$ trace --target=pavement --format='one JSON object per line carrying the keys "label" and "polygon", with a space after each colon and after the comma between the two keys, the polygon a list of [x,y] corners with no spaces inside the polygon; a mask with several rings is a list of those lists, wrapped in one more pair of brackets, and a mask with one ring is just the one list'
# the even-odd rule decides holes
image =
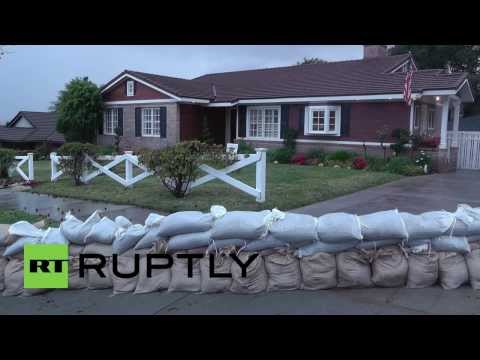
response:
{"label": "pavement", "polygon": [[[351,289],[336,289],[316,291],[300,291],[263,293],[255,295],[238,295],[229,293],[206,295],[187,293],[173,293],[161,292],[140,295],[126,294],[111,296],[111,290],[57,290],[34,297],[0,297],[0,314],[185,314],[317,314],[414,315],[441,314],[464,315],[480,315],[480,292],[475,292],[468,285],[454,290],[444,290],[437,286],[424,289],[391,288]],[[443,209],[453,211],[460,202],[480,207],[480,172],[459,171],[455,173],[441,174],[403,179],[398,181],[301,208],[293,211],[317,216],[329,212],[343,211],[361,214],[394,208],[414,213]],[[100,204],[74,200],[60,200],[38,194],[38,212],[46,209],[60,214],[74,204],[78,214],[89,214]],[[22,209],[30,205],[25,194],[0,191],[0,205]],[[128,211],[138,217],[135,221],[141,222],[150,211],[127,206],[104,204],[107,212],[129,216]]]}

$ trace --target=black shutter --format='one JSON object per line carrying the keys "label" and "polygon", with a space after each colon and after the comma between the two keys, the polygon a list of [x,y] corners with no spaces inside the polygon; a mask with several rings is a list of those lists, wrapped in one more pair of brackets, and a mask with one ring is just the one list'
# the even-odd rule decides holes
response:
{"label": "black shutter", "polygon": [[305,112],[305,105],[301,105],[299,109],[299,111],[298,134],[304,134],[304,130]]}
{"label": "black shutter", "polygon": [[244,106],[240,106],[239,109],[239,122],[238,127],[239,125],[238,132],[239,137],[246,137],[246,107]]}
{"label": "black shutter", "polygon": [[287,104],[282,104],[281,107],[281,122],[280,133],[280,137],[283,138],[285,137],[286,131],[288,129],[289,111],[289,105]]}
{"label": "black shutter", "polygon": [[98,134],[103,135],[104,130],[103,127],[104,125],[105,111],[102,113],[102,117],[98,125]]}
{"label": "black shutter", "polygon": [[137,85],[136,87],[136,81],[133,81],[133,95],[134,97],[136,93],[136,89]]}
{"label": "black shutter", "polygon": [[141,113],[142,109],[140,108],[135,108],[135,136],[137,137],[141,137],[142,135],[142,122]]}
{"label": "black shutter", "polygon": [[167,121],[166,116],[166,107],[161,107],[160,110],[160,135],[162,138],[166,138],[166,125]]}
{"label": "black shutter", "polygon": [[119,136],[123,136],[123,108],[118,108],[118,128]]}
{"label": "black shutter", "polygon": [[341,107],[341,133],[340,131],[341,136],[349,136],[350,132],[350,116],[351,104],[342,104]]}

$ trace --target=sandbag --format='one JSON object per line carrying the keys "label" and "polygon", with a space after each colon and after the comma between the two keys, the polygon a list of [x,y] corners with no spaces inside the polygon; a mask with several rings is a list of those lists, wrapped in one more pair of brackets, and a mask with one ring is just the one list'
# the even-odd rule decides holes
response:
{"label": "sandbag", "polygon": [[8,237],[9,233],[8,231],[11,225],[9,224],[0,224],[0,246],[7,245],[5,242],[6,238]]}
{"label": "sandbag", "polygon": [[264,257],[265,269],[268,275],[267,286],[267,291],[274,291],[295,290],[300,288],[302,281],[301,273],[298,259],[293,256],[293,252],[286,249],[278,249],[274,253]]}
{"label": "sandbag", "polygon": [[184,258],[178,258],[175,253],[173,256],[174,261],[171,270],[171,281],[168,288],[168,292],[180,291],[189,292],[197,292],[201,290],[201,282],[200,263],[200,259],[192,259],[192,277],[188,277],[188,259]]}
{"label": "sandbag", "polygon": [[275,238],[281,241],[288,243],[304,242],[305,241],[309,242],[318,241],[317,228],[317,219],[309,215],[290,213],[286,213],[283,219],[273,222],[270,228],[270,234]]}
{"label": "sandbag", "polygon": [[[100,254],[106,257],[106,264],[102,267],[102,271],[105,277],[101,277],[95,269],[90,269],[86,270],[86,273],[88,285],[88,289],[105,289],[112,288],[113,284],[109,269],[112,258],[112,246],[105,244],[94,243],[86,245],[83,254]],[[85,259],[85,264],[99,264],[101,260],[97,259]]]}
{"label": "sandbag", "polygon": [[[11,245],[17,241],[17,240],[23,236],[21,236],[8,233],[6,237],[4,238],[3,242],[3,246],[7,246]],[[41,230],[45,226],[45,222],[43,220],[33,224],[34,227]],[[29,234],[34,236],[32,237],[42,237],[35,231],[35,233]],[[5,225],[9,228],[10,228],[11,225]],[[0,243],[1,245],[1,240]]]}
{"label": "sandbag", "polygon": [[408,261],[407,288],[426,288],[435,285],[438,279],[438,253],[434,251],[430,251],[415,253],[414,249],[408,251]]}
{"label": "sandbag", "polygon": [[467,236],[480,235],[480,210],[471,207],[465,204],[460,204],[454,214],[456,220],[452,231],[452,235],[457,236]]}
{"label": "sandbag", "polygon": [[11,257],[16,255],[18,254],[23,255],[23,250],[25,245],[28,244],[39,244],[41,240],[41,238],[35,237],[20,237],[16,242],[6,248],[5,253],[4,251],[3,256],[7,257]]}
{"label": "sandbag", "polygon": [[[201,282],[201,293],[215,293],[228,292],[231,286],[232,281],[232,277],[210,277],[210,255],[208,255],[201,259],[200,260]],[[214,274],[230,274],[232,259],[229,255],[230,251],[229,249],[225,249],[214,255],[213,268]]]}
{"label": "sandbag", "polygon": [[211,230],[199,233],[193,233],[177,235],[172,237],[168,240],[168,252],[177,252],[181,250],[188,250],[203,247],[208,247],[211,242]]}
{"label": "sandbag", "polygon": [[338,287],[345,288],[361,288],[372,287],[373,285],[371,278],[370,255],[363,251],[355,249],[347,251],[337,254],[337,265]]}
{"label": "sandbag", "polygon": [[313,243],[302,247],[296,250],[295,255],[300,258],[307,256],[310,256],[314,254],[319,252],[332,253],[337,253],[351,249],[358,245],[359,241],[355,239],[354,241],[339,243],[326,243],[319,241]]}
{"label": "sandbag", "polygon": [[24,278],[23,269],[23,259],[10,259],[5,267],[4,274],[4,289],[2,295],[5,296],[14,296],[21,295],[23,291],[23,276]]}
{"label": "sandbag", "polygon": [[40,243],[45,244],[68,244],[68,241],[61,232],[59,228],[48,228],[45,232],[40,242]]}
{"label": "sandbag", "polygon": [[81,245],[85,243],[85,239],[88,234],[93,226],[98,223],[101,219],[98,211],[95,211],[92,215],[83,222],[75,217],[69,211],[67,214],[64,221],[60,224],[60,229],[62,233],[69,242],[76,244]]}
{"label": "sandbag", "polygon": [[98,243],[108,244],[112,244],[115,238],[115,234],[119,227],[116,223],[107,217],[103,217],[99,222],[92,226],[90,232],[86,235],[85,240],[86,244],[97,242]]}
{"label": "sandbag", "polygon": [[120,215],[115,218],[114,221],[118,227],[126,229],[133,225],[130,221],[130,220],[125,217]]}
{"label": "sandbag", "polygon": [[406,284],[408,273],[408,262],[401,248],[397,246],[387,246],[376,251],[372,265],[372,281],[376,286],[383,287],[402,287]]}
{"label": "sandbag", "polygon": [[475,290],[480,290],[480,243],[476,242],[477,243],[471,243],[471,252],[465,256],[465,258],[469,275],[469,279],[471,287]]}
{"label": "sandbag", "polygon": [[[134,293],[137,294],[149,293],[168,289],[171,279],[171,268],[161,269],[152,268],[151,277],[147,277],[147,254],[162,254],[165,252],[166,242],[163,240],[157,242],[152,249],[140,257],[140,271],[137,284]],[[152,259],[152,264],[165,264],[167,260],[163,259]]]}
{"label": "sandbag", "polygon": [[248,252],[255,252],[264,250],[268,249],[279,248],[284,248],[288,246],[288,243],[284,242],[285,241],[280,240],[269,234],[265,237],[258,240],[255,240],[248,243],[247,244],[243,250],[247,251]]}
{"label": "sandbag", "polygon": [[[267,284],[267,274],[262,256],[258,255],[247,268],[246,277],[242,277],[242,268],[233,260],[231,270],[232,276],[232,284],[230,288],[230,292],[241,294],[255,294],[266,290]],[[246,263],[250,256],[254,254],[249,252],[241,252],[238,256],[241,262]]]}
{"label": "sandbag", "polygon": [[408,235],[409,241],[417,239],[424,239],[438,237],[447,233],[451,228],[455,220],[455,216],[451,213],[446,211],[431,211],[416,215],[404,212],[401,212],[400,215],[404,222]]}
{"label": "sandbag", "polygon": [[455,289],[468,282],[469,281],[469,277],[467,265],[464,256],[460,254],[452,252],[439,252],[439,278],[440,284],[442,288],[447,290],[451,289]]}
{"label": "sandbag", "polygon": [[333,288],[337,286],[337,271],[336,258],[335,254],[320,252],[318,252],[312,255],[300,258],[299,262],[302,278],[302,284],[301,288],[305,290],[316,290]]}
{"label": "sandbag", "polygon": [[40,237],[40,238],[44,235],[44,231],[40,229],[26,221],[20,221],[11,225],[9,229],[9,234],[14,235],[21,237]]}
{"label": "sandbag", "polygon": [[361,229],[364,241],[369,241],[390,239],[388,240],[396,239],[404,240],[408,239],[408,233],[404,222],[397,209],[393,210],[383,211],[361,216],[359,217],[361,225]]}
{"label": "sandbag", "polygon": [[112,252],[116,254],[120,255],[128,250],[133,248],[137,243],[145,234],[145,230],[144,226],[139,224],[135,224],[127,228],[122,228],[118,229],[115,235],[115,238],[112,245]]}
{"label": "sandbag", "polygon": [[242,239],[232,239],[218,240],[216,241],[212,239],[212,241],[210,245],[209,245],[207,249],[207,253],[217,252],[223,249],[228,247],[245,248],[247,244],[247,241]]}
{"label": "sandbag", "polygon": [[138,242],[135,246],[135,250],[150,249],[155,242],[163,241],[168,239],[166,237],[162,237],[159,232],[161,231],[160,225],[161,221],[166,217],[156,214],[151,213],[145,221],[145,234]]}
{"label": "sandbag", "polygon": [[469,243],[466,237],[450,236],[443,236],[432,239],[432,247],[435,251],[442,252],[453,252],[463,254],[470,253],[470,248]]}
{"label": "sandbag", "polygon": [[362,240],[363,238],[359,220],[359,216],[345,213],[338,212],[323,215],[318,218],[317,231],[320,242],[325,243],[337,244],[342,243],[350,243]]}
{"label": "sandbag", "polygon": [[69,256],[79,256],[80,254],[84,252],[86,246],[83,245],[69,244],[68,249],[69,247]]}
{"label": "sandbag", "polygon": [[[2,256],[0,256],[0,292],[4,290],[4,274],[6,266],[8,262],[8,259]],[[0,247],[0,251],[2,250]]]}
{"label": "sandbag", "polygon": [[393,239],[391,240],[368,241],[364,241],[359,243],[356,247],[356,248],[366,250],[376,250],[384,247],[398,244],[402,242],[402,240],[398,239]]}
{"label": "sandbag", "polygon": [[166,216],[160,223],[159,235],[163,237],[171,237],[176,235],[192,233],[198,233],[208,231],[212,227],[213,221],[213,216],[209,213],[203,213],[199,211],[180,211]]}
{"label": "sandbag", "polygon": [[[140,254],[136,254],[134,249],[130,249],[125,252],[121,255],[117,255],[117,271],[121,274],[129,274],[136,273],[136,275],[132,277],[125,278],[117,276],[113,271],[113,258],[109,265],[109,270],[111,278],[112,278],[113,292],[115,294],[127,293],[135,291],[137,284],[139,276],[140,258]],[[135,259],[135,255],[137,255],[137,260]]]}
{"label": "sandbag", "polygon": [[68,289],[75,290],[80,289],[84,289],[88,287],[88,277],[87,279],[88,274],[86,272],[84,277],[80,277],[79,270],[80,266],[80,262],[79,255],[74,256],[69,256],[69,266]]}
{"label": "sandbag", "polygon": [[216,220],[212,229],[211,237],[216,240],[238,238],[248,240],[255,240],[264,237],[268,231],[268,216],[272,213],[268,210],[256,212],[250,211],[232,211],[227,213],[222,217]]}

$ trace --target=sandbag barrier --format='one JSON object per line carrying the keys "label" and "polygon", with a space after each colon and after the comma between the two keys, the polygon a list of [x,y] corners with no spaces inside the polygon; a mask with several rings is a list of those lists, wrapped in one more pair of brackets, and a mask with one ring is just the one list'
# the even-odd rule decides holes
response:
{"label": "sandbag barrier", "polygon": [[[23,220],[7,227],[0,225],[0,246],[3,254],[0,258],[0,289],[4,296],[41,294],[52,289],[27,289],[23,287],[23,248],[25,244],[69,244],[69,289],[113,289],[113,294],[128,293],[140,294],[164,290],[208,293],[227,292],[253,294],[265,291],[316,290],[335,288],[397,287],[422,288],[439,284],[445,289],[454,289],[468,283],[476,290],[480,289],[480,209],[461,204],[455,212],[433,211],[417,215],[391,210],[359,216],[345,213],[331,213],[319,217],[283,212],[276,209],[260,211],[227,211],[223,206],[212,206],[210,213],[184,211],[165,216],[151,213],[143,224],[133,224],[125,217],[119,216],[112,220],[96,211],[83,222],[68,212],[59,228],[41,229]],[[81,254],[99,254],[105,257],[104,278],[96,270],[88,269],[84,277],[79,274]],[[170,266],[162,269],[149,266],[155,254],[169,254],[172,260]],[[86,264],[99,264],[99,259],[85,259]],[[126,279],[117,274],[136,274]],[[212,278],[212,273],[229,275]]]}

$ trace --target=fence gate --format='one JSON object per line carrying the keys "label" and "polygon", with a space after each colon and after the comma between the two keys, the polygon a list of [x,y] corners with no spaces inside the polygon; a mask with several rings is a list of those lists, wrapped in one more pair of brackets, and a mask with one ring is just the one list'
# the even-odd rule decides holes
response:
{"label": "fence gate", "polygon": [[458,149],[457,168],[459,169],[480,170],[480,132],[462,131],[464,132],[458,132],[458,136],[457,140],[458,144]]}

